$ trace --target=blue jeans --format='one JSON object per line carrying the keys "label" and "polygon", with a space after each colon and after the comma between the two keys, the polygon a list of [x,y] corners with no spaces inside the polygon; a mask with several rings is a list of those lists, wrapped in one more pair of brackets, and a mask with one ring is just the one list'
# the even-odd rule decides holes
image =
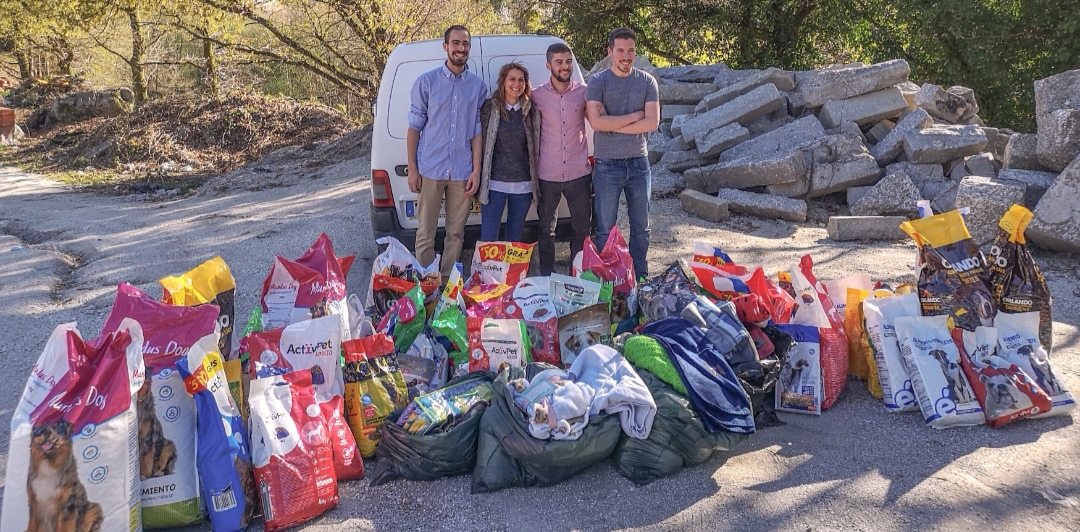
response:
{"label": "blue jeans", "polygon": [[633,260],[635,275],[639,277],[648,277],[647,255],[650,237],[649,214],[651,195],[651,172],[649,162],[645,156],[625,159],[595,159],[593,177],[594,199],[594,216],[596,224],[596,246],[602,250],[612,229],[617,223],[621,195],[625,193],[630,226],[629,245],[629,252]]}
{"label": "blue jeans", "polygon": [[503,241],[520,242],[526,217],[532,204],[532,193],[518,194],[509,194],[491,190],[489,194],[489,200],[487,204],[481,206],[481,241],[500,241],[499,234],[504,208],[506,212],[506,223]]}

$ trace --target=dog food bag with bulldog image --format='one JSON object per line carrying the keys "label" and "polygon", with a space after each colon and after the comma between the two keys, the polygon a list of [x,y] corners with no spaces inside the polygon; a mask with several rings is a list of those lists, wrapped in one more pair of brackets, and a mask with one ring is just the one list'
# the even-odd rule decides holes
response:
{"label": "dog food bag with bulldog image", "polygon": [[309,370],[299,370],[292,373],[252,380],[249,398],[251,421],[252,456],[258,492],[262,508],[266,531],[271,532],[299,524],[315,517],[334,507],[338,501],[338,491],[331,447],[331,438],[313,388]]}
{"label": "dog food bag with bulldog image", "polygon": [[985,423],[985,417],[981,406],[961,367],[959,351],[950,333],[948,315],[909,317],[897,318],[895,322],[896,333],[907,369],[926,424],[938,429],[960,426],[971,426]]}
{"label": "dog food bag with bulldog image", "polygon": [[468,317],[467,322],[469,345],[469,371],[492,371],[497,373],[508,367],[522,367],[532,362],[530,341],[525,321],[520,319],[499,319]]}
{"label": "dog food bag with bulldog image", "polygon": [[1052,300],[1050,290],[1027,246],[1024,233],[1033,216],[1032,212],[1021,205],[1013,205],[1000,220],[998,232],[989,254],[989,281],[999,313],[1013,313],[1038,312],[1040,316],[1039,329],[1039,342],[1048,351],[1052,350],[1052,319],[1051,308]]}
{"label": "dog food bag with bulldog image", "polygon": [[143,525],[147,529],[189,525],[202,519],[200,507],[196,457],[196,404],[191,395],[182,392],[185,382],[175,366],[196,343],[208,344],[211,351],[219,349],[218,310],[213,306],[184,307],[167,305],[154,300],[134,286],[122,283],[118,288],[113,308],[103,327],[103,334],[116,331],[124,318],[132,318],[140,324],[144,338],[142,349],[147,378],[139,392],[137,405]]}
{"label": "dog food bag with bulldog image", "polygon": [[234,335],[235,313],[235,281],[228,266],[220,256],[216,256],[182,275],[165,277],[159,280],[159,284],[163,287],[162,302],[169,305],[184,306],[190,307],[208,304],[217,306],[220,329],[218,348],[222,357],[227,361],[237,358],[239,336]]}
{"label": "dog food bag with bulldog image", "polygon": [[563,366],[569,367],[580,353],[589,347],[597,344],[612,345],[611,322],[607,304],[599,303],[558,318],[558,336],[560,340],[561,360]]}
{"label": "dog food bag with bulldog image", "polygon": [[182,378],[187,395],[193,397],[197,413],[197,464],[201,489],[213,530],[218,531],[243,531],[257,510],[257,496],[249,446],[247,426],[229,388],[224,368],[225,364],[211,342],[205,342],[206,336],[187,351],[175,364]]}
{"label": "dog food bag with bulldog image", "polygon": [[72,324],[59,326],[54,332],[34,367],[22,397],[13,414],[0,530],[8,531],[47,532],[62,530],[82,532],[141,530],[137,398],[145,378],[142,353],[143,338],[138,322],[126,318],[117,331],[86,342]]}
{"label": "dog food bag with bulldog image", "polygon": [[821,415],[824,398],[824,384],[821,363],[819,328],[814,326],[791,324],[780,324],[775,326],[782,332],[792,337],[795,343],[790,347],[781,370],[775,396],[775,409],[779,411],[817,415]]}
{"label": "dog food bag with bulldog image", "polygon": [[405,408],[409,404],[408,389],[397,364],[397,358],[393,339],[381,332],[370,336],[348,341],[343,344],[345,360],[344,376],[345,380],[345,399],[346,419],[352,431],[362,456],[366,458],[374,457],[381,436],[381,427],[384,420],[394,411]]}
{"label": "dog food bag with bulldog image", "polygon": [[1039,338],[1041,317],[1039,312],[1018,313],[1014,314],[999,312],[995,320],[995,327],[998,331],[998,355],[1020,368],[1033,379],[1035,383],[1049,395],[1052,401],[1052,406],[1049,412],[1041,414],[1037,417],[1069,415],[1077,406],[1075,399],[1064,387],[1064,383],[1057,377],[1051,367],[1047,350],[1041,345]]}
{"label": "dog food bag with bulldog image", "polygon": [[905,294],[888,297],[868,297],[862,304],[865,320],[865,327],[870,347],[873,353],[885,408],[893,412],[906,412],[919,410],[919,405],[900,348],[895,327],[896,320],[901,317],[916,317],[921,315],[918,293],[910,292]]}
{"label": "dog food bag with bulldog image", "polygon": [[957,328],[951,332],[954,341],[960,352],[962,368],[983,408],[988,426],[998,428],[1019,419],[1051,411],[1052,400],[1021,368],[997,356],[998,332],[997,328],[979,327],[973,332]]}
{"label": "dog food bag with bulldog image", "polygon": [[950,327],[959,327],[973,332],[977,326],[992,326],[995,313],[995,304],[986,280],[987,274],[987,264],[982,253],[972,239],[958,210],[902,223],[899,227],[912,237],[919,248],[919,265],[918,288],[923,316],[950,315]]}
{"label": "dog food bag with bulldog image", "polygon": [[511,286],[515,286],[519,281],[527,276],[534,244],[515,242],[478,242],[475,248],[471,266],[472,275],[469,285],[482,284],[503,284]]}

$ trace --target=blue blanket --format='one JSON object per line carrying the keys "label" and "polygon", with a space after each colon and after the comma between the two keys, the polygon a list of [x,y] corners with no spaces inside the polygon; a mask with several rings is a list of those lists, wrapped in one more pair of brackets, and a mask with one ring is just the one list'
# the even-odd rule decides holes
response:
{"label": "blue blanket", "polygon": [[727,431],[739,433],[755,433],[755,426],[749,398],[725,358],[703,332],[689,321],[680,317],[670,317],[644,325],[642,333],[655,339],[665,348],[688,391],[690,400],[709,432]]}

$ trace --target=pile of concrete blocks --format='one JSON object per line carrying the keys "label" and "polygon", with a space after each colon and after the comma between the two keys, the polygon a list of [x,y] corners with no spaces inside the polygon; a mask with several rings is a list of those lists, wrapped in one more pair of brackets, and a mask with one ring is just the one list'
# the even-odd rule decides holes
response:
{"label": "pile of concrete blocks", "polygon": [[[1015,202],[1037,211],[1032,233],[1059,223],[1053,215],[1040,222],[1037,207],[1045,195],[1054,192],[1059,175],[1080,151],[1080,71],[1068,72],[1035,83],[1039,134],[1021,134],[985,125],[978,114],[979,107],[972,89],[910,82],[908,65],[903,59],[868,65],[857,63],[798,73],[772,68],[761,70],[731,70],[721,64],[655,69],[660,83],[661,127],[649,138],[649,156],[655,172],[681,173],[685,187],[684,209],[716,222],[734,212],[806,222],[808,201],[834,194],[845,195],[852,216],[829,220],[830,236],[836,239],[903,239],[893,222],[915,216],[918,200],[929,200],[935,213],[966,206],[969,231],[981,246],[993,241],[1000,216]],[[1080,187],[1080,165],[1075,163],[1077,179],[1071,186]],[[1080,217],[1080,207],[1070,211]]]}

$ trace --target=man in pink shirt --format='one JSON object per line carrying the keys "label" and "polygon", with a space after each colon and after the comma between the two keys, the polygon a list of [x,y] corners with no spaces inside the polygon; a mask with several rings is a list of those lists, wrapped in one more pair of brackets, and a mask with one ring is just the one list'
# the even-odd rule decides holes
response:
{"label": "man in pink shirt", "polygon": [[562,196],[566,198],[571,220],[572,237],[571,244],[571,260],[582,249],[584,240],[590,236],[592,221],[592,166],[588,159],[588,147],[585,129],[587,86],[571,79],[574,63],[572,52],[566,44],[556,43],[547,48],[547,67],[550,72],[550,80],[532,90],[532,99],[541,116],[540,154],[538,167],[539,187],[538,215],[539,223],[537,248],[541,276],[550,275],[554,269],[554,240],[557,224],[556,212]]}

